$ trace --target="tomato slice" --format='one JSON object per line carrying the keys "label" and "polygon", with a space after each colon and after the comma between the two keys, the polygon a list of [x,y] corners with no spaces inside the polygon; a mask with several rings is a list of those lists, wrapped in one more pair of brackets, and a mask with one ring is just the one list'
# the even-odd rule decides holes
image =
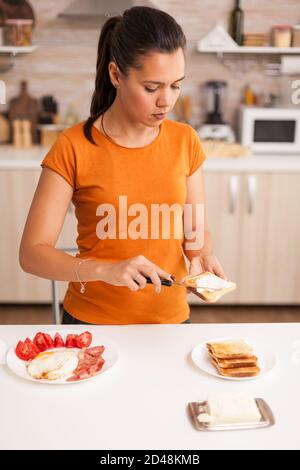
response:
{"label": "tomato slice", "polygon": [[64,347],[65,345],[63,340],[60,334],[57,332],[54,337],[54,347],[56,348],[60,347]]}
{"label": "tomato slice", "polygon": [[29,348],[29,352],[30,358],[28,359],[32,359],[36,357],[39,353],[40,352],[38,348],[31,339],[27,337],[25,341],[25,343],[28,347]]}
{"label": "tomato slice", "polygon": [[88,348],[92,341],[92,335],[90,332],[86,331],[87,332],[82,333],[76,337],[76,343],[77,347],[82,349],[84,348]]}
{"label": "tomato slice", "polygon": [[51,349],[55,348],[55,345],[53,340],[51,336],[49,335],[51,334],[43,333],[44,335],[47,346],[47,349]]}
{"label": "tomato slice", "polygon": [[27,361],[29,358],[29,346],[24,343],[26,342],[19,341],[15,349],[15,352],[18,357],[22,360]]}
{"label": "tomato slice", "polygon": [[16,354],[21,360],[26,361],[31,360],[30,347],[26,342],[19,341],[17,345],[15,350]]}
{"label": "tomato slice", "polygon": [[65,346],[68,348],[70,348],[77,347],[76,340],[76,339],[78,335],[76,334],[68,334],[66,340]]}
{"label": "tomato slice", "polygon": [[46,339],[43,332],[38,332],[35,336],[33,340],[34,343],[41,352],[46,350],[48,347],[48,345]]}

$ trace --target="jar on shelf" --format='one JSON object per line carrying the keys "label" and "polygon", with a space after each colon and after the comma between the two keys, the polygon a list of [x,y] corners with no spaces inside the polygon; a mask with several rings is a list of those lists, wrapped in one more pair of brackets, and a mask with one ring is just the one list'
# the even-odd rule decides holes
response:
{"label": "jar on shelf", "polygon": [[291,47],[292,41],[292,27],[289,25],[276,25],[272,27],[272,45],[275,47],[284,48]]}
{"label": "jar on shelf", "polygon": [[293,28],[293,37],[292,46],[295,47],[300,47],[300,25],[294,25]]}
{"label": "jar on shelf", "polygon": [[32,37],[32,30],[33,20],[27,19],[8,19],[5,21],[4,38],[4,44],[12,46],[30,46],[32,42],[31,43]]}

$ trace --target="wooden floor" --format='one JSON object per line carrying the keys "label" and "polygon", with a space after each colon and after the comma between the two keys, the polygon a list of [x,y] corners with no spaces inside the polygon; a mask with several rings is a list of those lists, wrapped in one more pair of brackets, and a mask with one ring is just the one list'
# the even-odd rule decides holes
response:
{"label": "wooden floor", "polygon": [[[192,323],[254,323],[277,322],[300,322],[300,306],[267,306],[218,306],[191,306],[191,319]],[[13,324],[49,324],[53,323],[53,319],[50,305],[24,305],[2,304],[0,307],[0,324],[6,325]]]}

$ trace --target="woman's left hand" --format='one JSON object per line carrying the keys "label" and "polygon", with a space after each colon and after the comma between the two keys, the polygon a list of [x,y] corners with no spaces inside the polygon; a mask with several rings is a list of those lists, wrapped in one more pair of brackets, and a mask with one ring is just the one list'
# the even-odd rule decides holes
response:
{"label": "woman's left hand", "polygon": [[203,272],[208,271],[222,278],[223,279],[228,280],[219,261],[213,253],[209,255],[202,255],[192,258],[190,265],[189,271],[189,275],[194,276],[202,273]]}

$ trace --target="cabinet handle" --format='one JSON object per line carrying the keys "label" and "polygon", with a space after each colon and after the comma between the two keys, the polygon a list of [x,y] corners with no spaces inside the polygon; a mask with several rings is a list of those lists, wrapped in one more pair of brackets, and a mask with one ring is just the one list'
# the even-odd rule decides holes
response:
{"label": "cabinet handle", "polygon": [[231,176],[229,179],[229,211],[231,214],[235,213],[236,208],[237,204],[238,186],[238,177],[236,176]]}
{"label": "cabinet handle", "polygon": [[248,214],[252,214],[254,211],[254,205],[256,194],[256,177],[254,176],[248,176],[247,179],[247,184],[248,204],[248,211],[247,209]]}

